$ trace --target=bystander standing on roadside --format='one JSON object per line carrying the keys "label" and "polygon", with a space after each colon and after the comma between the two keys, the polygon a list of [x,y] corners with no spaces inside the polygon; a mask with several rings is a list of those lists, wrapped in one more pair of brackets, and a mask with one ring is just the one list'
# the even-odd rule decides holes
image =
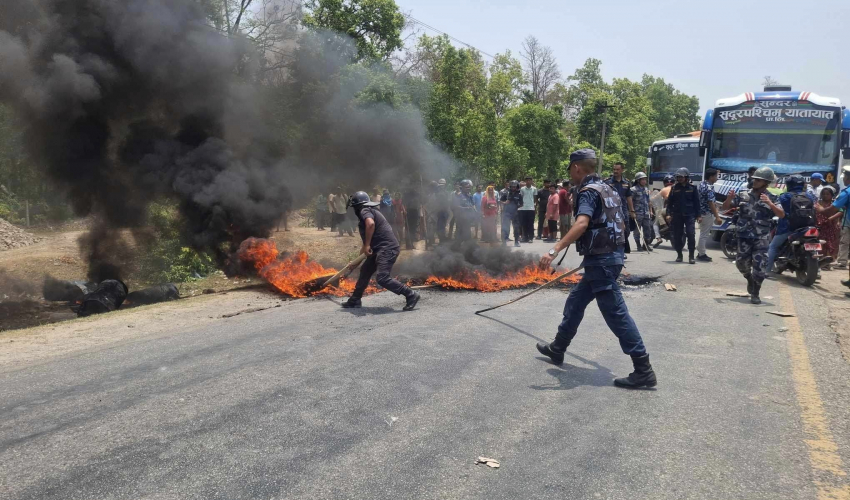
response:
{"label": "bystander standing on roadside", "polygon": [[483,195],[483,185],[477,185],[475,191],[472,196],[473,198],[473,205],[476,213],[474,219],[472,228],[473,226],[474,239],[479,239],[479,230],[481,226],[481,202]]}
{"label": "bystander standing on roadside", "polygon": [[[819,232],[820,238],[825,241],[823,248],[825,256],[831,257],[834,262],[838,260],[839,245],[840,219],[843,215],[841,212],[828,216],[823,213],[817,213],[817,225]],[[823,186],[818,204],[825,208],[831,206],[834,200],[836,192],[834,186]],[[824,270],[830,270],[831,266],[827,266]]]}
{"label": "bystander standing on roadside", "polygon": [[543,239],[544,237],[548,237],[548,225],[547,212],[550,193],[549,187],[551,183],[550,180],[544,180],[542,189],[538,190],[536,203],[537,205],[538,218],[537,237],[539,239]]}
{"label": "bystander standing on roadside", "polygon": [[321,231],[325,230],[325,220],[328,213],[327,198],[323,194],[319,193],[315,200],[315,222],[318,230]]}
{"label": "bystander standing on roadside", "polygon": [[406,226],[407,211],[400,192],[395,192],[392,202],[393,209],[392,214],[393,218],[391,224],[394,233],[399,242],[404,241],[406,234],[405,230]]}
{"label": "bystander standing on roadside", "polygon": [[824,179],[823,174],[817,172],[812,174],[810,179],[810,183],[807,187],[807,192],[812,194],[816,200],[820,200],[821,193],[824,187]]}
{"label": "bystander standing on roadside", "polygon": [[347,218],[348,202],[349,201],[348,196],[344,194],[343,188],[339,186],[334,194],[331,194],[328,199],[328,203],[334,220],[335,226],[338,232],[338,236],[342,236],[345,231],[350,237],[354,236],[352,228]]}
{"label": "bystander standing on roadside", "polygon": [[[834,201],[830,207],[824,207],[819,204],[815,205],[815,209],[818,214],[822,214],[829,217],[838,213],[840,209],[844,209],[844,215],[842,225],[842,237],[845,230],[850,232],[850,166],[843,166],[843,182],[845,187]],[[850,279],[840,282],[845,286],[850,287]],[[849,254],[845,253],[841,256],[847,260]],[[840,248],[838,252],[843,252],[847,251]],[[845,295],[850,298],[850,291]]]}
{"label": "bystander standing on roadside", "polygon": [[559,222],[560,236],[562,239],[572,227],[573,209],[573,198],[569,180],[565,180],[558,191],[559,199],[559,212],[560,218]]}
{"label": "bystander standing on roadside", "polygon": [[496,224],[499,206],[499,195],[495,192],[495,188],[492,184],[488,186],[481,200],[480,209],[482,215],[481,230],[482,241],[486,243],[493,243],[497,242]]}
{"label": "bystander standing on roadside", "polygon": [[549,197],[548,197],[546,214],[545,215],[548,226],[547,242],[557,242],[558,226],[560,218],[559,207],[560,198],[556,184],[552,184],[548,186]]}
{"label": "bystander standing on roadside", "polygon": [[697,248],[698,255],[697,260],[709,262],[713,259],[707,255],[706,249],[712,226],[716,224],[721,224],[722,220],[719,216],[715,196],[714,185],[718,176],[717,170],[711,169],[706,169],[704,179],[698,187],[700,206],[699,238]]}
{"label": "bystander standing on roadside", "polygon": [[523,199],[523,204],[519,209],[519,215],[520,219],[522,240],[529,243],[533,241],[534,237],[534,219],[536,211],[536,199],[538,191],[533,185],[533,179],[529,175],[525,180],[525,185],[519,189]]}

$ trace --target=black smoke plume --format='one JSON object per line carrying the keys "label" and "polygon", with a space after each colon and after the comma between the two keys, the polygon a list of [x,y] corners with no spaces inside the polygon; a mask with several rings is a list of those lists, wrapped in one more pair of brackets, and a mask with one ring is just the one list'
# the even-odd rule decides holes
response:
{"label": "black smoke plume", "polygon": [[440,245],[431,252],[417,254],[409,258],[401,260],[395,270],[399,275],[407,277],[454,277],[477,271],[494,276],[503,276],[509,273],[515,273],[536,262],[535,256],[529,253],[511,250],[506,247],[480,247],[472,240],[459,245]]}
{"label": "black smoke plume", "polygon": [[[195,248],[212,252],[223,265],[242,240],[252,236],[267,237],[283,212],[340,183],[352,190],[371,188],[377,184],[407,187],[450,172],[453,162],[429,141],[419,112],[386,105],[358,107],[355,98],[367,84],[347,67],[348,41],[327,33],[303,33],[282,84],[272,87],[260,85],[255,75],[260,62],[252,44],[241,36],[225,36],[210,27],[196,0],[5,0],[0,7],[0,101],[13,107],[24,124],[27,148],[36,163],[52,181],[64,189],[78,216],[94,214],[98,224],[81,244],[90,265],[90,280],[120,279],[121,228],[139,230],[145,226],[148,203],[158,198],[176,200],[186,224],[185,242]],[[267,102],[286,102],[269,112]]]}

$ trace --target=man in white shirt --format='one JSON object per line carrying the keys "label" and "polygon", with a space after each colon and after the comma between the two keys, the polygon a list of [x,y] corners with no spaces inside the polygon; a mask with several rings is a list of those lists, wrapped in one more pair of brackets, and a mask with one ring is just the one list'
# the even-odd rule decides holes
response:
{"label": "man in white shirt", "polygon": [[519,189],[523,199],[523,205],[519,209],[518,213],[519,215],[523,242],[532,242],[534,234],[534,223],[536,211],[536,199],[538,192],[537,188],[533,186],[533,180],[530,176],[525,178],[525,186]]}
{"label": "man in white shirt", "polygon": [[820,200],[820,195],[823,188],[823,184],[824,178],[822,174],[817,172],[812,174],[810,183],[807,189],[808,192],[814,195],[816,200]]}

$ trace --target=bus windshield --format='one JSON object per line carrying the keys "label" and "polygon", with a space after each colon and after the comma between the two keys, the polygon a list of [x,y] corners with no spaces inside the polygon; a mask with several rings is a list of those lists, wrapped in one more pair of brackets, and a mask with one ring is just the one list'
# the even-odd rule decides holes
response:
{"label": "bus windshield", "polygon": [[836,168],[839,155],[839,129],[840,109],[793,102],[784,102],[785,107],[774,106],[775,102],[758,102],[716,111],[710,153],[709,166],[723,170],[744,171],[751,166],[768,165],[778,174],[785,174],[804,171],[830,171]]}
{"label": "bus windshield", "polygon": [[681,168],[687,168],[692,174],[701,174],[702,170],[701,159],[697,142],[692,141],[688,142],[654,145],[652,146],[651,159],[651,171],[653,174],[672,173]]}

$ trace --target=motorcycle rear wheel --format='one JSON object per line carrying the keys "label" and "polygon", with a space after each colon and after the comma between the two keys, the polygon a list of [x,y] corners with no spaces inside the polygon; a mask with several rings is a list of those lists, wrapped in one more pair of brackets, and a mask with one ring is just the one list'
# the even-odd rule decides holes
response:
{"label": "motorcycle rear wheel", "polygon": [[725,256],[729,259],[735,259],[738,251],[736,228],[729,228],[723,232],[720,241],[720,245]]}
{"label": "motorcycle rear wheel", "polygon": [[817,279],[819,268],[819,261],[810,255],[807,255],[805,264],[796,270],[796,277],[799,283],[805,286],[809,287],[813,285]]}

